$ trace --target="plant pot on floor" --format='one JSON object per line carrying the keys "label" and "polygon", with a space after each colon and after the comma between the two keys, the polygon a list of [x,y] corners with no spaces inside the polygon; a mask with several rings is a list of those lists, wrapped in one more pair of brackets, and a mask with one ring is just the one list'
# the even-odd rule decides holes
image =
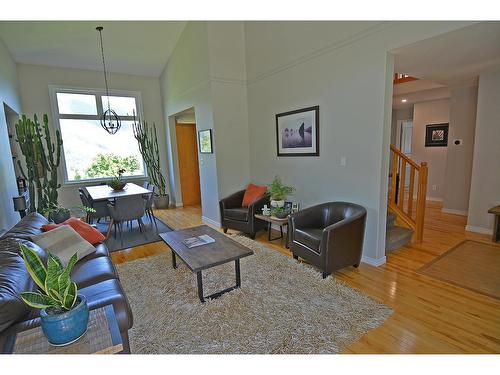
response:
{"label": "plant pot on floor", "polygon": [[42,329],[50,344],[56,346],[64,346],[76,341],[86,332],[88,324],[89,315],[89,311],[85,297],[79,294],[75,305],[71,310],[60,313],[52,307],[45,308],[40,311],[41,325]]}
{"label": "plant pot on floor", "polygon": [[165,209],[169,207],[169,196],[168,194],[166,195],[159,195],[154,197],[154,207],[158,209]]}
{"label": "plant pot on floor", "polygon": [[57,224],[61,223],[65,221],[70,218],[70,211],[68,210],[63,210],[65,211],[60,211],[52,212],[48,215],[50,220]]}

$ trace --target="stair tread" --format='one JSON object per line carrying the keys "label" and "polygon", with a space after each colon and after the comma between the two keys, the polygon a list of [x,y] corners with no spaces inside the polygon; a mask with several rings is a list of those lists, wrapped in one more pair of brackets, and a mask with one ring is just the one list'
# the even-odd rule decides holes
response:
{"label": "stair tread", "polygon": [[386,224],[387,228],[393,227],[395,224],[396,218],[397,220],[397,216],[395,213],[388,211],[387,212],[387,217]]}
{"label": "stair tread", "polygon": [[413,230],[408,228],[397,226],[393,226],[386,229],[386,251],[392,251],[397,249],[409,243],[410,243],[413,234]]}

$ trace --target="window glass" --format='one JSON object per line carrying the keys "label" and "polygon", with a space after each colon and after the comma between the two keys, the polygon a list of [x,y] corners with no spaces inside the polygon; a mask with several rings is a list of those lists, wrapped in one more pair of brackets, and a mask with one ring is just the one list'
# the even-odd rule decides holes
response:
{"label": "window glass", "polygon": [[[134,112],[137,116],[136,101],[134,97],[132,97],[109,96],[109,104],[111,109],[115,111],[118,116],[133,116]],[[108,109],[108,96],[102,96],[102,105],[104,111]]]}
{"label": "window glass", "polygon": [[125,169],[124,176],[144,175],[142,158],[136,141],[133,134],[132,123],[123,121],[120,129],[116,134],[111,135],[104,131],[98,120],[86,120],[60,119],[61,134],[64,146],[64,154],[68,180],[72,181],[113,177],[118,175],[118,169]]}
{"label": "window glass", "polygon": [[58,109],[60,114],[65,114],[72,115],[70,114],[85,115],[97,115],[96,99],[95,95],[78,94],[70,93],[57,93],[57,99]]}

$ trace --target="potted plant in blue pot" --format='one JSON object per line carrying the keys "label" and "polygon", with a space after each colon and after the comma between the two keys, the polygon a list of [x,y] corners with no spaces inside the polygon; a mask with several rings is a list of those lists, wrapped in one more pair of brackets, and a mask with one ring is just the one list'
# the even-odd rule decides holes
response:
{"label": "potted plant in blue pot", "polygon": [[39,292],[23,292],[20,296],[25,303],[32,307],[40,309],[41,327],[50,344],[57,346],[67,345],[79,339],[87,331],[89,312],[85,297],[77,294],[77,284],[70,279],[70,273],[77,260],[76,252],[65,267],[56,255],[49,253],[48,257],[47,266],[45,266],[38,255],[31,249],[24,244],[20,244],[21,255],[29,273],[39,288]]}

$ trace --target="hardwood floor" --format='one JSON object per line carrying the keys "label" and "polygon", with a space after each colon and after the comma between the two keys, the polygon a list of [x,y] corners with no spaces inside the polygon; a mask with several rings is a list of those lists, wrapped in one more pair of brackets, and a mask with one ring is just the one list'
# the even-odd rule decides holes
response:
{"label": "hardwood floor", "polygon": [[[500,353],[500,300],[485,296],[467,289],[461,288],[415,272],[419,268],[466,238],[491,243],[490,236],[465,232],[466,218],[461,216],[441,213],[441,203],[428,201],[423,244],[407,246],[387,255],[387,263],[379,267],[375,267],[362,263],[358,269],[350,268],[335,272],[333,276],[366,294],[389,305],[395,312],[381,327],[371,331],[349,347],[345,353]],[[182,228],[201,224],[201,211],[199,207],[181,208],[155,211],[158,217],[174,228]],[[118,263],[169,251],[168,247],[162,243],[152,243],[112,254],[113,261]],[[280,241],[268,242],[266,232],[260,232],[256,240],[288,256],[289,252]]]}

